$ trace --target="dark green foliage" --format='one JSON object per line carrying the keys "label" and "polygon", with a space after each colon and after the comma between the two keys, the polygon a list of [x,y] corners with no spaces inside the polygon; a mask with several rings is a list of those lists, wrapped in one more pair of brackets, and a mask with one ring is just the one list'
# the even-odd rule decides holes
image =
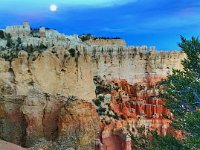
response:
{"label": "dark green foliage", "polygon": [[200,106],[200,43],[199,39],[194,37],[190,40],[186,40],[185,38],[181,37],[181,42],[179,45],[185,53],[187,57],[182,61],[184,71],[174,70],[172,75],[169,76],[168,79],[161,83],[164,85],[164,90],[162,96],[167,99],[167,107],[171,109],[175,117],[175,120],[173,120],[173,126],[182,130],[186,131],[189,136],[182,142],[190,149],[199,149],[200,145],[199,143],[200,139],[200,114],[199,110]]}
{"label": "dark green foliage", "polygon": [[5,38],[4,33],[1,29],[0,31],[0,38],[3,39]]}
{"label": "dark green foliage", "polygon": [[92,39],[92,35],[90,34],[84,34],[78,37],[83,41],[84,43],[84,41]]}
{"label": "dark green foliage", "polygon": [[47,49],[47,45],[46,47],[42,42],[39,46],[39,49],[42,50],[43,49]]}
{"label": "dark green foliage", "polygon": [[114,114],[113,118],[117,120],[119,120],[119,118],[118,114],[114,112]]}
{"label": "dark green foliage", "polygon": [[138,132],[137,136],[136,136],[130,132],[130,134],[132,141],[132,146],[135,148],[133,149],[140,150],[146,150],[150,149],[150,141],[144,133],[145,129],[144,127],[140,127],[139,129],[138,127]]}
{"label": "dark green foliage", "polygon": [[101,105],[101,101],[98,99],[97,98],[94,102],[96,106],[100,106]]}
{"label": "dark green foliage", "polygon": [[124,120],[127,118],[123,115],[120,115],[120,118]]}
{"label": "dark green foliage", "polygon": [[101,86],[97,86],[95,91],[97,95],[100,94],[110,92],[110,89],[106,87]]}
{"label": "dark green foliage", "polygon": [[105,115],[106,108],[105,108],[100,107],[96,110],[99,115]]}
{"label": "dark green foliage", "polygon": [[28,45],[26,49],[26,51],[29,53],[27,54],[32,54],[34,50],[33,46],[31,45],[33,44],[29,45]]}
{"label": "dark green foliage", "polygon": [[69,52],[71,57],[75,57],[76,51],[76,50],[72,48],[68,50],[70,51]]}
{"label": "dark green foliage", "polygon": [[9,33],[5,33],[4,35],[6,39],[7,41],[7,39],[11,39],[11,34]]}
{"label": "dark green foliage", "polygon": [[101,96],[101,95],[97,98],[102,102],[104,102],[104,96]]}
{"label": "dark green foliage", "polygon": [[37,29],[31,29],[31,35],[34,37],[38,37],[39,39],[39,28],[35,28]]}
{"label": "dark green foliage", "polygon": [[187,148],[182,145],[181,141],[178,140],[174,137],[169,135],[165,136],[159,136],[156,132],[152,132],[153,138],[151,142],[151,146],[150,146],[151,148],[149,149],[154,150],[186,150]]}
{"label": "dark green foliage", "polygon": [[114,89],[115,86],[111,84],[107,83],[106,82],[102,80],[97,77],[93,77],[95,78],[93,80],[96,86],[95,94],[96,92],[97,96],[99,94],[106,93],[110,93],[112,89]]}
{"label": "dark green foliage", "polygon": [[6,46],[10,48],[11,47],[15,44],[13,42],[10,34],[6,34],[6,38],[7,42]]}
{"label": "dark green foliage", "polygon": [[184,127],[187,132],[190,133],[195,136],[197,135],[198,137],[200,134],[200,110],[196,110],[198,111],[186,113],[185,118],[183,118],[184,122],[186,122],[185,126]]}
{"label": "dark green foliage", "polygon": [[[163,136],[159,135],[158,135],[156,131],[147,131],[147,134],[145,134],[145,129],[144,127],[140,127],[139,129],[138,127],[138,132],[137,136],[136,136],[131,133],[130,133],[132,141],[132,143],[133,147],[137,150],[189,150],[188,148],[183,145],[183,141],[180,141],[178,140],[174,137],[170,135]],[[150,138],[151,137],[153,138]]]}
{"label": "dark green foliage", "polygon": [[122,98],[120,97],[115,100],[119,103],[122,103]]}
{"label": "dark green foliage", "polygon": [[122,39],[119,37],[97,37],[91,34],[84,34],[78,37],[83,41],[83,42],[91,39],[91,40],[102,39]]}
{"label": "dark green foliage", "polygon": [[183,143],[185,147],[189,150],[200,150],[200,140],[199,136],[192,135],[194,136],[188,136],[183,142],[185,143]]}
{"label": "dark green foliage", "polygon": [[[173,75],[169,76],[167,80],[162,83],[165,87],[165,90],[162,96],[167,99],[167,107],[171,108],[172,110],[172,111],[176,117],[184,117],[186,111],[187,112],[191,112],[196,109],[196,108],[198,105],[198,103],[196,103],[195,94],[198,94],[199,92],[200,86],[199,81],[197,84],[196,79],[194,73],[190,72],[183,72],[178,70],[174,70],[173,73]],[[197,90],[197,93],[194,92]]]}
{"label": "dark green foliage", "polygon": [[22,42],[20,37],[18,37],[17,39],[17,43],[19,46]]}
{"label": "dark green foliage", "polygon": [[199,78],[200,76],[200,62],[199,64],[200,60],[200,42],[198,38],[192,37],[192,39],[191,40],[187,40],[183,37],[181,37],[181,41],[182,41],[179,45],[186,54],[187,56],[187,58],[183,60],[182,65],[183,63],[184,69],[187,72],[193,72],[197,74]]}

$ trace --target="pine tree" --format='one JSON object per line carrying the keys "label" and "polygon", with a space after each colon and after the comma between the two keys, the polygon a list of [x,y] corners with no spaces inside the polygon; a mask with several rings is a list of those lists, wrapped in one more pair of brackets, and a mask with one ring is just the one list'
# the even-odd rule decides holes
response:
{"label": "pine tree", "polygon": [[183,67],[184,67],[183,71],[177,70],[173,70],[173,74],[168,77],[168,79],[163,82],[164,88],[163,96],[167,101],[167,107],[171,109],[171,110],[174,115],[173,126],[184,131],[185,131],[188,136],[185,140],[184,144],[190,149],[200,149],[200,40],[194,37],[190,40],[184,39],[186,38],[181,37],[181,43],[178,44],[186,55],[186,58],[182,62]]}

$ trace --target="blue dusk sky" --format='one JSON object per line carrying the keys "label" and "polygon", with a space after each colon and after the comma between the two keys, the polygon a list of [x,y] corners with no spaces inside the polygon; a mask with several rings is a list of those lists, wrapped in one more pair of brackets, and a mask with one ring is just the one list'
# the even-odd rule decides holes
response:
{"label": "blue dusk sky", "polygon": [[[114,37],[120,37],[126,40],[127,45],[146,45],[148,46],[155,45],[158,50],[176,50],[181,49],[176,45],[180,40],[180,34],[187,38],[191,38],[193,36],[199,36],[200,26],[200,0],[1,0],[0,11],[0,28],[4,28],[5,26],[22,24],[23,21],[29,21],[31,26],[34,28],[43,26],[58,30],[60,32],[68,35],[75,34],[91,33],[97,36]],[[56,8],[49,9],[52,4],[56,5],[58,7]]]}

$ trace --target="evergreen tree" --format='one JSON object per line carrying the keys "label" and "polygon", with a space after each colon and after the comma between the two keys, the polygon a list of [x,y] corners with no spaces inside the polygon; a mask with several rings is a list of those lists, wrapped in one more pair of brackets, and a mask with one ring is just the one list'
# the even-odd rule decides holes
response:
{"label": "evergreen tree", "polygon": [[169,107],[174,116],[173,125],[178,129],[180,129],[186,132],[187,137],[184,142],[184,145],[191,149],[200,149],[200,40],[194,37],[190,40],[184,39],[186,38],[181,37],[181,43],[178,43],[182,50],[186,54],[186,58],[182,62],[183,67],[184,67],[183,71],[177,70],[173,70],[173,74],[168,77],[168,79],[163,82],[164,88],[163,97],[167,99],[167,107]]}
{"label": "evergreen tree", "polygon": [[4,33],[1,29],[0,31],[0,38],[3,39],[5,38]]}
{"label": "evergreen tree", "polygon": [[12,47],[13,43],[13,41],[10,34],[8,34],[10,33],[6,34],[6,38],[7,42],[6,46],[8,47]]}

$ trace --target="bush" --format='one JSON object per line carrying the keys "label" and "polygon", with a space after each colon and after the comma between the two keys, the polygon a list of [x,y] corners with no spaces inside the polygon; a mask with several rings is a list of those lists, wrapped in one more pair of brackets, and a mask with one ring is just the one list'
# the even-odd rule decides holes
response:
{"label": "bush", "polygon": [[127,118],[123,115],[120,115],[120,118],[124,120]]}
{"label": "bush", "polygon": [[106,108],[99,107],[97,110],[97,112],[100,116],[101,115],[105,114]]}
{"label": "bush", "polygon": [[97,98],[94,102],[96,106],[100,106],[101,105],[101,101],[98,99]]}
{"label": "bush", "polygon": [[76,50],[72,48],[68,50],[70,54],[71,57],[75,57],[75,54]]}
{"label": "bush", "polygon": [[1,29],[0,31],[0,38],[3,39],[5,38],[4,33]]}
{"label": "bush", "polygon": [[119,120],[119,118],[118,114],[114,112],[114,114],[113,118],[117,120]]}

